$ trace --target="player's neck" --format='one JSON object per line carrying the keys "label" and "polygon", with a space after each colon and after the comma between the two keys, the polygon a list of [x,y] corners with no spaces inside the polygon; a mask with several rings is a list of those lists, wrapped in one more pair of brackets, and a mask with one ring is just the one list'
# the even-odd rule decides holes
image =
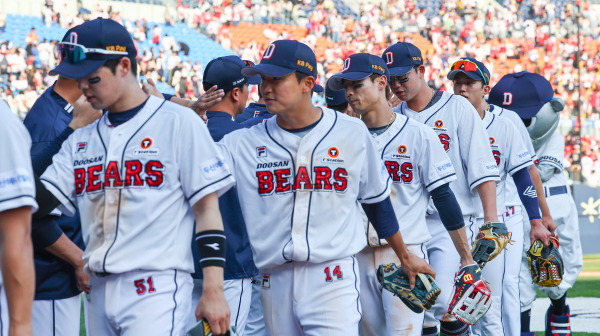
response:
{"label": "player's neck", "polygon": [[53,90],[55,92],[59,95],[69,103],[73,105],[82,94],[81,90],[78,89],[77,85],[77,81],[59,76],[59,77],[54,85]]}
{"label": "player's neck", "polygon": [[145,102],[148,98],[148,96],[135,81],[133,87],[131,81],[127,82],[127,83],[125,88],[119,99],[112,105],[107,107],[107,110],[111,113],[118,113],[127,111],[139,106]]}
{"label": "player's neck", "polygon": [[435,94],[435,90],[429,87],[425,81],[423,80],[421,88],[418,93],[414,98],[407,101],[408,108],[416,112],[421,112],[429,103],[433,98]]}
{"label": "player's neck", "polygon": [[362,120],[368,128],[376,128],[383,127],[390,124],[391,118],[394,114],[391,109],[386,102],[385,106],[380,104],[381,106],[378,105],[377,108],[370,111],[361,115]]}
{"label": "player's neck", "polygon": [[286,129],[297,129],[301,128],[306,127],[318,121],[321,117],[323,113],[321,109],[315,106],[309,101],[308,106],[302,108],[298,108],[291,110],[284,111],[277,113],[277,122],[280,127]]}
{"label": "player's neck", "polygon": [[489,104],[484,100],[486,99],[482,99],[481,103],[476,108],[477,112],[482,120],[485,116],[485,112],[489,110],[490,108]]}

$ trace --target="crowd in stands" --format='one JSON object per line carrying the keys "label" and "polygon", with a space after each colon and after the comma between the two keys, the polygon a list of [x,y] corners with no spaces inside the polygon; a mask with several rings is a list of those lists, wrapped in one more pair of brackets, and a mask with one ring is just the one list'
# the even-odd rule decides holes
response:
{"label": "crowd in stands", "polygon": [[[449,91],[451,83],[445,77],[450,66],[458,57],[471,56],[483,61],[492,73],[492,85],[507,73],[525,70],[540,73],[550,80],[558,96],[566,100],[567,106],[561,117],[565,120],[573,120],[573,130],[566,135],[567,146],[565,162],[572,179],[594,185],[600,185],[600,164],[597,159],[599,148],[597,138],[600,134],[600,96],[597,91],[600,80],[600,16],[586,0],[498,0],[494,6],[475,0],[385,0],[380,3],[364,2],[354,14],[338,0],[300,1],[213,0],[198,2],[198,6],[173,6],[165,8],[164,20],[168,24],[185,23],[246,59],[257,62],[270,41],[282,38],[296,38],[313,47],[317,54],[320,84],[341,69],[344,58],[359,51],[379,54],[389,45],[401,40],[413,42],[423,51],[430,87]],[[109,17],[126,25],[137,42],[150,39],[156,50],[139,50],[140,75],[165,83],[177,96],[193,98],[202,93],[202,64],[185,57],[187,45],[163,33],[160,26],[143,21],[123,20],[123,14],[99,5],[88,14],[69,15],[66,8],[55,8],[48,0],[41,15],[47,25],[57,23],[66,29],[90,18]],[[26,38],[26,48],[18,48],[7,43],[1,44],[0,71],[2,96],[8,100],[15,113],[24,116],[37,97],[54,80],[47,72],[55,66],[54,41],[40,40],[33,29]],[[586,132],[587,136],[580,137],[578,129],[597,122],[599,127]],[[577,40],[578,24],[580,33],[580,77],[577,70]],[[577,111],[581,111],[581,122],[577,120]],[[0,17],[0,31],[3,27],[3,17]]]}

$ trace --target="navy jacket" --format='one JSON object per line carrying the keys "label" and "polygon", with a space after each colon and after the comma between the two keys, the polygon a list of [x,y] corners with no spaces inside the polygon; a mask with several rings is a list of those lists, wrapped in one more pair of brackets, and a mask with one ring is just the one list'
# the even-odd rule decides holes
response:
{"label": "navy jacket", "polygon": [[235,117],[235,122],[241,123],[256,117],[261,117],[260,122],[265,119],[271,118],[274,114],[268,113],[267,109],[265,104],[251,103],[240,114]]}
{"label": "navy jacket", "polygon": [[[32,239],[34,246],[34,255],[36,282],[35,300],[63,299],[77,295],[81,292],[77,289],[73,266],[46,251],[46,247],[54,243],[63,233],[81,249],[85,249],[81,231],[80,218],[77,212],[74,217],[62,216],[48,216],[42,219],[32,219]],[[54,91],[52,86],[41,95],[25,118],[24,123],[32,138],[32,144],[31,153],[34,170],[37,174],[42,175],[36,168],[36,163],[40,162],[39,157],[44,154],[44,148],[56,138],[65,129],[72,119],[72,112],[73,108],[70,104]]]}

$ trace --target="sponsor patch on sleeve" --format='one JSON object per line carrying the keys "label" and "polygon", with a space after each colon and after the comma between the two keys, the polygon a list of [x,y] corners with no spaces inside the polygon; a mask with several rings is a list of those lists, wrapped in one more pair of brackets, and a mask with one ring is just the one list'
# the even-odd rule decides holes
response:
{"label": "sponsor patch on sleeve", "polygon": [[444,175],[453,171],[453,166],[450,160],[446,160],[441,162],[440,162],[435,165],[436,172],[440,175]]}
{"label": "sponsor patch on sleeve", "polygon": [[27,190],[34,187],[34,182],[31,175],[24,169],[16,169],[0,173],[0,194],[10,196],[12,192],[23,190],[23,189]]}
{"label": "sponsor patch on sleeve", "polygon": [[482,166],[487,173],[492,172],[496,174],[499,174],[497,164],[494,162],[489,162],[487,163],[483,163]]}
{"label": "sponsor patch on sleeve", "polygon": [[518,158],[523,160],[527,160],[531,159],[531,156],[527,150],[525,150],[517,154]]}
{"label": "sponsor patch on sleeve", "polygon": [[225,164],[224,160],[220,157],[215,157],[205,161],[201,165],[201,170],[203,174],[206,178],[212,178],[221,174],[225,173]]}

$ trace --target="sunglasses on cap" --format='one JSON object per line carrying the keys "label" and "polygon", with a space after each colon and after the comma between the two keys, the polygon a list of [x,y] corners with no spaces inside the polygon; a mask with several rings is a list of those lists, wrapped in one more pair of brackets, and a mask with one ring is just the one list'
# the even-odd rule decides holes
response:
{"label": "sunglasses on cap", "polygon": [[483,79],[484,84],[486,85],[490,84],[487,81],[486,77],[483,72],[478,66],[477,64],[469,60],[458,60],[451,65],[451,70],[455,70],[474,71],[478,71],[481,75]]}
{"label": "sunglasses on cap", "polygon": [[82,61],[86,59],[86,54],[91,53],[96,53],[108,55],[121,55],[126,56],[129,54],[125,51],[115,51],[96,48],[87,48],[84,46],[79,44],[68,42],[61,42],[57,44],[57,48],[59,57],[59,61],[61,62],[65,59],[68,59],[70,63],[77,63]]}
{"label": "sunglasses on cap", "polygon": [[255,64],[255,63],[249,60],[242,60],[246,67],[247,66],[254,66]]}

